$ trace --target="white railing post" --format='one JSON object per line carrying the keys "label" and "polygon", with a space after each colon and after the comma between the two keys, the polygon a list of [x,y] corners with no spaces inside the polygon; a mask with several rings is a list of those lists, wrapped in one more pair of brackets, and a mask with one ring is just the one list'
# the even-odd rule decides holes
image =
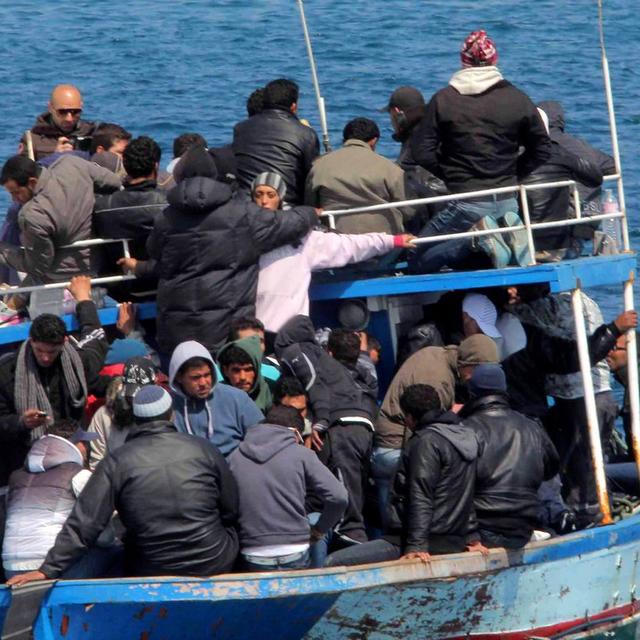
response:
{"label": "white railing post", "polygon": [[[633,453],[636,463],[638,471],[638,475],[640,478],[640,406],[638,366],[636,333],[635,329],[629,329],[626,334],[627,364],[628,379],[627,382],[627,391],[630,403],[630,412]],[[634,296],[633,291],[634,277],[634,273],[630,272],[629,278],[624,284],[624,306],[626,312],[634,309]]]}
{"label": "white railing post", "polygon": [[531,258],[531,265],[535,265],[536,263],[533,233],[531,227],[530,214],[528,205],[526,189],[524,185],[520,185],[519,192],[524,225],[526,230],[527,240],[529,251]]}
{"label": "white railing post", "polygon": [[576,288],[572,292],[572,303],[577,344],[583,384],[588,430],[593,468],[599,505],[603,515],[602,524],[610,524],[612,520],[604,466],[603,456],[591,369],[591,363],[583,312],[580,280],[578,279]]}

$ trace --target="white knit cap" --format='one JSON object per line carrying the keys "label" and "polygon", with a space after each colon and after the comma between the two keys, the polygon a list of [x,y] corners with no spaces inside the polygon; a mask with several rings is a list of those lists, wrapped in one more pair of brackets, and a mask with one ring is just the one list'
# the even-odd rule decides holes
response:
{"label": "white knit cap", "polygon": [[168,412],[172,406],[172,400],[170,394],[164,389],[157,385],[148,385],[141,388],[135,395],[133,401],[133,413],[135,417],[148,419],[162,416]]}
{"label": "white knit cap", "polygon": [[468,314],[478,325],[481,331],[486,335],[492,338],[498,338],[503,337],[496,326],[497,314],[496,308],[486,295],[471,293],[466,295],[463,301],[462,310]]}

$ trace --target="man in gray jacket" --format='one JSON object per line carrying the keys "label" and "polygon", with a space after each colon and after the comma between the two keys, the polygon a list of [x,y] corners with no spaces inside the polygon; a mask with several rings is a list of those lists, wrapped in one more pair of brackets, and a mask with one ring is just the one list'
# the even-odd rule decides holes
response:
{"label": "man in gray jacket", "polygon": [[[239,520],[240,548],[245,569],[252,571],[263,571],[307,568],[310,564],[310,545],[319,541],[334,527],[346,509],[348,502],[346,489],[312,451],[302,446],[303,418],[296,408],[276,405],[267,415],[265,422],[254,426],[247,432],[244,440],[227,459],[239,489]],[[312,528],[309,523],[305,504],[308,493],[311,499],[319,499],[322,503],[321,515]]]}
{"label": "man in gray jacket", "polygon": [[121,178],[104,168],[71,154],[64,154],[46,169],[24,156],[14,156],[5,163],[0,174],[0,183],[22,207],[18,215],[18,221],[21,232],[22,248],[0,242],[0,264],[6,264],[18,271],[26,272],[31,283],[41,283],[68,280],[71,276],[90,271],[90,257],[89,248],[77,249],[63,249],[62,247],[91,237],[92,213],[95,204],[94,187],[109,192],[121,187]]}

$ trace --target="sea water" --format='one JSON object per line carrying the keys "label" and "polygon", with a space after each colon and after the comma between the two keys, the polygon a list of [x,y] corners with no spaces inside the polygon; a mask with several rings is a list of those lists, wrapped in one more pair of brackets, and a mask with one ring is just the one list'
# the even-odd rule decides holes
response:
{"label": "sea water", "polygon": [[[319,121],[296,0],[15,0],[0,3],[1,44],[0,53],[1,118],[0,163],[13,154],[20,136],[46,108],[48,93],[57,82],[75,83],[83,92],[86,118],[119,123],[136,134],[152,135],[163,148],[163,166],[171,160],[171,140],[183,131],[199,131],[212,146],[231,142],[233,125],[246,116],[245,105],[248,94],[271,79],[286,76],[301,84],[300,113],[319,131]],[[502,74],[537,101],[557,99],[565,106],[568,130],[607,152],[612,150],[602,77],[595,0],[537,0],[533,2],[448,0],[444,2],[410,0],[307,0],[305,4],[333,146],[340,145],[343,125],[354,116],[366,116],[377,121],[382,132],[378,151],[394,159],[399,145],[393,141],[387,114],[379,112],[394,88],[407,83],[419,87],[427,98],[443,86],[459,67],[459,45],[470,30],[484,27],[495,40]],[[636,3],[625,0],[604,0],[605,31],[616,109],[632,241],[639,249],[638,210],[640,203],[640,74],[635,52],[640,23]],[[621,303],[618,286],[596,292],[607,318],[612,318]],[[4,211],[9,201],[4,191],[0,196],[0,211]]]}

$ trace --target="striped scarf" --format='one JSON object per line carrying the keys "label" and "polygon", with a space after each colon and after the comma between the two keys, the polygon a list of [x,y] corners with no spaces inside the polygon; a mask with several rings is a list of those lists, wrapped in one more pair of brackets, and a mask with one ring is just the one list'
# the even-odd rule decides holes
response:
{"label": "striped scarf", "polygon": [[[29,339],[22,344],[19,352],[16,365],[14,389],[16,412],[21,416],[27,409],[37,409],[46,413],[52,421],[54,413],[48,397],[40,379],[37,363]],[[69,342],[65,342],[60,357],[62,372],[73,408],[83,407],[87,399],[87,386],[83,364],[77,351]],[[32,443],[47,432],[46,425],[30,430]]]}

